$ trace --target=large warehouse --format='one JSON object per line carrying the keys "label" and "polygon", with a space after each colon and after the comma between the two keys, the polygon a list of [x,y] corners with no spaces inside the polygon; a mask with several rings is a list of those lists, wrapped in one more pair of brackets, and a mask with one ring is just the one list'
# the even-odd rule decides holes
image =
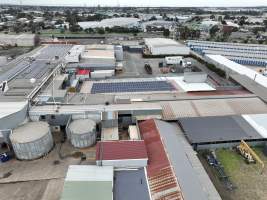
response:
{"label": "large warehouse", "polygon": [[267,52],[267,45],[250,44],[234,43],[217,42],[205,41],[192,40],[188,40],[187,42],[187,46],[194,51],[198,53],[206,55],[206,54],[219,55],[225,56],[229,59],[240,64],[258,66],[266,66]]}
{"label": "large warehouse", "polygon": [[148,54],[153,55],[189,55],[189,48],[173,40],[165,38],[145,38],[144,41],[146,46],[146,50],[148,50]]}
{"label": "large warehouse", "polygon": [[38,42],[38,37],[34,34],[22,34],[18,35],[4,34],[0,34],[0,44],[6,45],[17,46],[35,46]]}
{"label": "large warehouse", "polygon": [[80,22],[78,23],[80,27],[84,28],[82,29],[93,28],[104,28],[108,27],[111,28],[116,26],[130,28],[135,27],[139,27],[139,23],[140,19],[127,17],[121,17],[117,18],[104,19],[101,21],[90,21]]}

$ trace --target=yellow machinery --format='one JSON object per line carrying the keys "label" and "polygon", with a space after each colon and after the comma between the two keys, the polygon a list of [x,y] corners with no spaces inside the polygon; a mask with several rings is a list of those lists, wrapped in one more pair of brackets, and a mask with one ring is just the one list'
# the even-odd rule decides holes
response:
{"label": "yellow machinery", "polygon": [[[237,148],[244,157],[250,162],[253,157],[253,159],[260,163],[262,167],[261,172],[262,175],[265,166],[263,161],[260,158],[249,146],[244,140],[241,140],[241,142],[239,146],[237,146]],[[252,156],[252,158],[250,157]]]}

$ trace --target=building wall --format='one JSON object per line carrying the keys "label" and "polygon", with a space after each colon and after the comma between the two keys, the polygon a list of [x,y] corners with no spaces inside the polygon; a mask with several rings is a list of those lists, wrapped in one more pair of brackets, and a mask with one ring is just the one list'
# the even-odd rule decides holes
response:
{"label": "building wall", "polygon": [[202,83],[206,82],[207,78],[207,74],[203,73],[191,72],[193,73],[189,72],[185,72],[184,75],[184,81],[190,83]]}
{"label": "building wall", "polygon": [[189,48],[187,47],[180,46],[182,47],[176,46],[170,46],[158,47],[154,47],[153,46],[149,47],[149,48],[152,55],[189,55]]}
{"label": "building wall", "polygon": [[96,163],[99,166],[112,166],[118,168],[135,168],[146,167],[148,159],[128,159],[126,160],[103,160],[101,161],[97,160]]}
{"label": "building wall", "polygon": [[10,35],[0,34],[0,43],[7,44],[14,46],[16,45],[19,46],[35,46],[38,41],[38,37],[34,35],[26,35],[28,34],[22,35]]}
{"label": "building wall", "polygon": [[0,119],[0,130],[12,129],[17,127],[17,126],[25,121],[27,117],[28,105],[27,103],[21,110],[12,114]]}
{"label": "building wall", "polygon": [[[197,145],[197,150],[213,149],[224,148],[232,148],[237,146],[241,143],[240,142],[236,142],[230,143],[231,142],[227,143],[213,144]],[[254,141],[250,142],[246,141],[250,146],[254,146],[263,145],[267,142],[265,141]],[[194,144],[193,147],[194,149]]]}

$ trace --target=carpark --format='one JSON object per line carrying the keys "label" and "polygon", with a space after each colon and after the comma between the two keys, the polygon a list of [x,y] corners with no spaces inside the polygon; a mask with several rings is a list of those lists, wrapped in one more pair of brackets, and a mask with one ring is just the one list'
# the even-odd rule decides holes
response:
{"label": "carpark", "polygon": [[[133,53],[125,51],[124,54],[124,60],[123,64],[124,68],[124,72],[122,74],[118,74],[118,77],[148,77],[160,75],[161,73],[158,66],[160,61],[161,62],[165,59],[161,58],[155,58],[151,59],[143,58],[141,53]],[[149,63],[152,69],[152,75],[148,75],[144,68],[145,63]]]}

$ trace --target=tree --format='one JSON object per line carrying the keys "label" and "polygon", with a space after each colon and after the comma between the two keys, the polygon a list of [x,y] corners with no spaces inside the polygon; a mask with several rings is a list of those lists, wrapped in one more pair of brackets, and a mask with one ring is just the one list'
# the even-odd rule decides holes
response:
{"label": "tree", "polygon": [[267,29],[267,20],[266,18],[263,22],[266,29]]}
{"label": "tree", "polygon": [[63,34],[65,33],[65,29],[61,27],[60,29],[60,33]]}
{"label": "tree", "polygon": [[165,37],[169,37],[170,33],[169,29],[164,29],[163,34]]}
{"label": "tree", "polygon": [[148,20],[150,21],[154,21],[158,19],[154,16],[153,16]]}
{"label": "tree", "polygon": [[76,32],[80,31],[80,26],[77,24],[73,24],[75,25],[70,25],[69,30],[72,32]]}
{"label": "tree", "polygon": [[209,31],[210,36],[213,37],[214,37],[219,30],[220,30],[218,26],[216,25],[217,26],[213,26]]}
{"label": "tree", "polygon": [[55,25],[63,24],[65,22],[61,19],[58,19],[55,23]]}
{"label": "tree", "polygon": [[103,28],[99,28],[97,31],[98,34],[105,34],[105,29]]}
{"label": "tree", "polygon": [[21,25],[22,24],[15,24],[13,28],[14,32],[18,34],[18,33],[22,32],[22,28],[23,29]]}
{"label": "tree", "polygon": [[214,20],[215,19],[215,15],[213,13],[211,16],[210,14],[210,19]]}
{"label": "tree", "polygon": [[230,19],[230,15],[228,14],[227,13],[224,17],[224,20],[229,20]]}

